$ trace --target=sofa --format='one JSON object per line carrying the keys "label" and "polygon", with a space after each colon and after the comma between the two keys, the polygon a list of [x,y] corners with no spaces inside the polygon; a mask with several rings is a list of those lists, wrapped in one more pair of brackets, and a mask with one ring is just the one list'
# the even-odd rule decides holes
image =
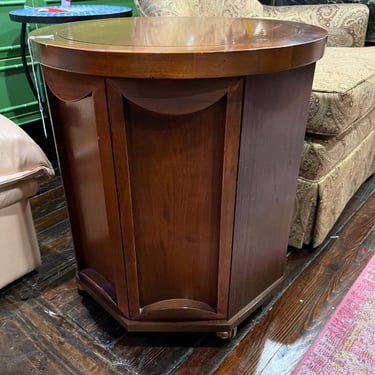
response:
{"label": "sofa", "polygon": [[309,114],[297,186],[293,216],[290,228],[289,246],[301,249],[305,244],[315,248],[324,241],[348,202],[364,181],[375,172],[375,47],[364,47],[369,11],[364,4],[332,4],[318,5],[266,6],[255,0],[228,1],[224,0],[135,0],[139,16],[218,16],[271,18],[312,24],[328,29],[328,38],[326,52],[322,59],[317,62],[312,90]]}
{"label": "sofa", "polygon": [[41,257],[30,207],[29,198],[36,194],[42,181],[54,175],[54,169],[44,153],[40,148],[20,127],[4,116],[0,115],[0,226],[1,230],[0,243],[0,289],[38,267],[41,263]]}

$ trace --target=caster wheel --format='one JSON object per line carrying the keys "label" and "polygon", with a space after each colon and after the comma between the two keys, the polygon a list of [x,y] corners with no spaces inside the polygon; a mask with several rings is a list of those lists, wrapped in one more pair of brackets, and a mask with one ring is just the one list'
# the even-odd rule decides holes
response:
{"label": "caster wheel", "polygon": [[234,327],[232,330],[228,331],[216,332],[216,335],[220,338],[224,340],[228,340],[229,341],[236,337],[237,333],[237,327]]}

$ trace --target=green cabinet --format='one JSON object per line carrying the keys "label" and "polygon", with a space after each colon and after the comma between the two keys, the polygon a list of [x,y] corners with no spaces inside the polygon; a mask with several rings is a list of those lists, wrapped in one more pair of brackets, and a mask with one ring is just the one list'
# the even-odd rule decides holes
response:
{"label": "green cabinet", "polygon": [[[0,113],[13,121],[19,125],[30,123],[39,120],[41,116],[38,103],[30,88],[23,70],[23,67],[20,55],[20,48],[19,41],[20,37],[21,23],[11,21],[9,17],[9,11],[27,6],[59,5],[61,1],[27,0],[0,0],[0,101]],[[128,6],[133,9],[133,15],[137,14],[136,9],[132,0],[86,0],[72,1],[76,4],[102,4]],[[32,62],[28,56],[28,63],[29,69],[32,69]],[[35,27],[33,24],[29,27]]]}

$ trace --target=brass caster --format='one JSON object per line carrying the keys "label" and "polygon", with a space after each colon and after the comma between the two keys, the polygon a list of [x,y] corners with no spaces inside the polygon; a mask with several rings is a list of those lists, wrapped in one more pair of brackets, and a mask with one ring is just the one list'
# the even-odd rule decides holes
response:
{"label": "brass caster", "polygon": [[232,330],[228,331],[216,332],[216,335],[220,338],[224,340],[230,341],[231,340],[236,337],[237,333],[237,327],[234,327]]}

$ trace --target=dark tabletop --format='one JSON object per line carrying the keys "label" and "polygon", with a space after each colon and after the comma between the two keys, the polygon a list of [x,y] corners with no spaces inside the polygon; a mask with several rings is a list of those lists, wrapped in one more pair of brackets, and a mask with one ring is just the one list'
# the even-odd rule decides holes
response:
{"label": "dark tabletop", "polygon": [[103,18],[122,17],[128,17],[132,15],[132,8],[124,6],[102,5],[73,5],[69,7],[56,6],[36,7],[27,7],[13,10],[9,12],[10,20],[25,23],[39,23],[50,24],[70,22]]}

